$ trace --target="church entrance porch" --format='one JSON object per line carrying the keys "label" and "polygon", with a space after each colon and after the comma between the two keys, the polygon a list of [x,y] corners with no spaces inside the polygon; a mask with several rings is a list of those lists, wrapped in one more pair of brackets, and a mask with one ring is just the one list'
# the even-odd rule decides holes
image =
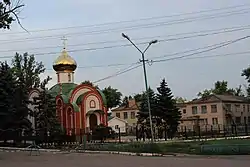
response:
{"label": "church entrance porch", "polygon": [[86,116],[87,120],[86,125],[87,129],[85,130],[89,131],[93,131],[98,125],[103,124],[104,112],[101,110],[91,110],[87,112]]}

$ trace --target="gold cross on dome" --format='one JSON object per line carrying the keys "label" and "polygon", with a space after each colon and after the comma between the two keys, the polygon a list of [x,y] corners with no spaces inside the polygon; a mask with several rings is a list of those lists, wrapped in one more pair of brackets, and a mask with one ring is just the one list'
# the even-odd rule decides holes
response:
{"label": "gold cross on dome", "polygon": [[66,48],[66,44],[67,38],[64,36],[63,36],[62,40],[63,42],[63,46],[65,50]]}

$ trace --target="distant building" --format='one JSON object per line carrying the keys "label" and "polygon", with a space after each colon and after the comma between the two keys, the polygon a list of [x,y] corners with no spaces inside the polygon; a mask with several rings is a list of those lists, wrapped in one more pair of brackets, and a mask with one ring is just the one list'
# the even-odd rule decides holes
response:
{"label": "distant building", "polygon": [[126,129],[127,121],[124,120],[117,117],[111,116],[109,117],[108,118],[108,126],[112,128],[116,133],[119,133],[119,129],[120,129],[120,133],[126,133]]}
{"label": "distant building", "polygon": [[113,110],[112,111],[112,116],[117,117],[126,121],[127,122],[127,126],[130,127],[135,127],[137,123],[137,118],[136,116],[139,111],[139,109],[138,105],[134,99],[131,99],[127,102],[129,103],[125,106],[122,106],[117,108]]}
{"label": "distant building", "polygon": [[177,104],[177,106],[180,110],[182,114],[182,117],[180,125],[181,128],[185,127],[189,128],[196,125],[203,127],[208,125],[219,126],[236,124],[237,125],[243,125],[247,124],[250,125],[250,103],[248,99],[244,97],[235,96],[229,95],[210,95],[209,97],[196,99],[192,101],[185,103]]}

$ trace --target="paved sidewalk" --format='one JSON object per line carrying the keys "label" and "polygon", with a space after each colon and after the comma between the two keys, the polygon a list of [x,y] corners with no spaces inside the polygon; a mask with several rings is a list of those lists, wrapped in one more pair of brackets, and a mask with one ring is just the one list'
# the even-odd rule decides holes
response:
{"label": "paved sidewalk", "polygon": [[115,155],[101,154],[82,154],[76,153],[66,154],[62,154],[42,153],[41,156],[29,156],[27,152],[18,152],[12,153],[0,152],[0,162],[1,166],[6,167],[19,167],[24,165],[26,167],[53,167],[57,166],[64,167],[80,167],[84,166],[91,167],[106,167],[104,166],[113,167],[151,167],[155,166],[174,167],[212,167],[220,167],[224,166],[229,167],[233,167],[237,166],[244,167],[248,167],[250,163],[250,157],[246,156],[218,158],[214,158],[194,157],[190,158],[168,157],[148,157],[126,156]]}

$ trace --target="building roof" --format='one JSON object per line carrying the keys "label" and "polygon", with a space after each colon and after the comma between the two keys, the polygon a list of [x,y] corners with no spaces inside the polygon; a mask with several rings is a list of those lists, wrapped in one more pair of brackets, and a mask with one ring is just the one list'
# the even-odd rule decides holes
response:
{"label": "building roof", "polygon": [[214,94],[203,98],[195,99],[187,103],[188,104],[205,103],[222,102],[241,103],[247,103],[249,102],[248,98],[239,96],[227,95],[218,95]]}
{"label": "building roof", "polygon": [[116,111],[132,110],[139,110],[139,103],[135,102],[135,100],[133,99],[128,101],[128,105],[126,107],[126,105],[118,107],[118,108],[111,110],[115,112]]}
{"label": "building roof", "polygon": [[109,116],[108,118],[108,122],[112,120],[112,119],[116,119],[122,122],[127,123],[127,121],[122,119],[115,116]]}
{"label": "building roof", "polygon": [[[62,90],[62,96],[64,103],[68,103],[69,101],[69,100],[71,93],[75,88],[76,86],[77,88],[77,84],[73,83],[60,83],[62,84],[57,84],[52,87],[52,89],[51,87],[49,91],[52,95],[53,96],[55,97],[60,94],[61,88]],[[62,85],[62,89],[61,87]]]}
{"label": "building roof", "polygon": [[77,68],[77,64],[75,60],[70,56],[68,54],[66,50],[64,48],[63,51],[62,51],[60,56],[56,59],[53,65],[53,69],[56,71],[73,71]]}

